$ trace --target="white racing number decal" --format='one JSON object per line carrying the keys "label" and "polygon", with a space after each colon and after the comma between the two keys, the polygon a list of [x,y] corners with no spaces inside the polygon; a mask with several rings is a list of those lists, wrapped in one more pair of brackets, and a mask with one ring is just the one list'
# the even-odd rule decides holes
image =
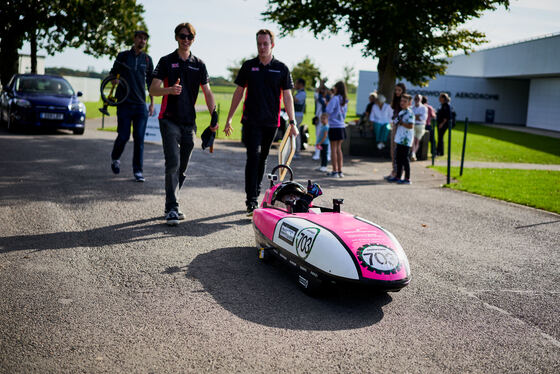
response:
{"label": "white racing number decal", "polygon": [[320,229],[315,227],[309,227],[301,230],[297,233],[295,244],[297,255],[305,260],[309,256]]}
{"label": "white racing number decal", "polygon": [[394,274],[399,271],[401,266],[397,255],[394,250],[386,246],[379,244],[368,244],[359,248],[357,253],[361,265],[371,271],[380,274]]}

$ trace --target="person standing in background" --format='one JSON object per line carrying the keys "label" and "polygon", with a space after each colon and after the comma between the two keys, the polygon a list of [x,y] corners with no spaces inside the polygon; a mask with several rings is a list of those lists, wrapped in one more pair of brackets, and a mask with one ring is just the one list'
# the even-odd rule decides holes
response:
{"label": "person standing in background", "polygon": [[394,121],[398,114],[401,110],[400,101],[401,103],[401,96],[406,93],[406,85],[401,82],[395,86],[394,91],[393,98],[391,106],[393,110],[393,119],[391,133],[391,149],[390,149],[392,164],[392,172],[384,179],[388,179],[396,176],[396,145],[394,139],[397,128]]}
{"label": "person standing in background", "polygon": [[[394,121],[397,128],[395,136],[397,168],[397,172],[395,177],[388,179],[389,182],[396,182],[400,184],[411,184],[410,179],[410,164],[409,160],[410,148],[412,144],[414,136],[414,124],[415,118],[414,114],[410,108],[411,100],[411,96],[407,94],[401,94],[401,109]],[[401,179],[403,168],[405,173],[404,179]]]}
{"label": "person standing in background", "polygon": [[296,152],[294,157],[298,159],[301,148],[302,139],[302,135],[300,127],[302,123],[306,107],[306,99],[305,84],[305,80],[301,78],[296,80],[295,86],[296,92],[294,96],[294,107],[296,124],[299,131],[299,133],[296,139]]}
{"label": "person standing in background", "polygon": [[426,121],[427,119],[428,111],[427,107],[421,104],[422,96],[417,94],[414,98],[414,106],[411,108],[415,116],[414,131],[414,139],[410,158],[413,162],[417,160],[416,153],[419,147],[419,143],[425,132]]}
{"label": "person standing in background", "polygon": [[[134,33],[134,44],[130,50],[119,53],[110,72],[113,76],[119,73],[128,84],[130,91],[125,101],[117,106],[117,134],[111,154],[111,168],[114,174],[120,174],[120,158],[129,139],[132,125],[134,146],[133,151],[133,174],[137,182],[144,182],[143,169],[143,158],[144,140],[148,116],[154,115],[153,95],[150,95],[150,102],[149,109],[146,108],[146,87],[150,87],[152,81],[153,65],[151,57],[143,51],[146,46],[149,36],[146,31],[139,30]],[[117,91],[124,88],[118,86]]]}
{"label": "person standing in background", "polygon": [[437,146],[437,156],[444,156],[444,137],[445,133],[449,127],[451,119],[450,96],[446,93],[440,93],[439,100],[441,105],[436,115],[437,117],[438,137]]}
{"label": "person standing in background", "polygon": [[[425,126],[426,131],[429,131],[430,137],[430,148],[434,147],[434,130],[432,127],[432,120],[436,118],[436,112],[434,108],[430,105],[428,104],[428,100],[426,96],[423,96],[421,101],[423,105],[425,105],[427,109],[427,114],[428,112],[426,123],[426,128]],[[435,149],[431,149],[431,152],[433,155],[435,153]]]}
{"label": "person standing in background", "polygon": [[329,140],[331,144],[331,148],[332,172],[326,174],[328,176],[338,178],[343,178],[344,176],[342,169],[343,162],[342,147],[342,142],[346,139],[345,122],[348,101],[346,87],[343,81],[338,81],[333,88],[333,98],[328,102],[326,111],[329,116]]}

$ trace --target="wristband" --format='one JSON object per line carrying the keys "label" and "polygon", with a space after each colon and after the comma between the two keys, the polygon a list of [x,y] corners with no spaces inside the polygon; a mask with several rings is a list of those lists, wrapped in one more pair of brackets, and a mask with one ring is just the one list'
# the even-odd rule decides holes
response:
{"label": "wristband", "polygon": [[295,121],[294,120],[290,120],[289,123],[289,125],[295,125]]}

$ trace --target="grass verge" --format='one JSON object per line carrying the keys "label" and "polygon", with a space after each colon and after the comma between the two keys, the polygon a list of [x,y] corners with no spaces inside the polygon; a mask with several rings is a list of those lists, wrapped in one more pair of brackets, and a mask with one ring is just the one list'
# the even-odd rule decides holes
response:
{"label": "grass verge", "polygon": [[[468,125],[467,144],[465,155],[465,160],[470,161],[503,162],[510,163],[560,164],[560,139],[510,130],[472,123]],[[460,160],[463,143],[464,131],[464,123],[458,122],[452,133],[452,159],[456,160]],[[447,148],[447,133],[444,143]]]}
{"label": "grass verge", "polygon": [[[481,195],[541,209],[553,212],[560,213],[560,172],[556,171],[536,170],[469,168],[464,169],[463,176],[459,176],[459,168],[453,167],[450,175],[458,182],[444,186],[449,188]],[[446,167],[437,166],[433,168],[444,175],[447,171]]]}

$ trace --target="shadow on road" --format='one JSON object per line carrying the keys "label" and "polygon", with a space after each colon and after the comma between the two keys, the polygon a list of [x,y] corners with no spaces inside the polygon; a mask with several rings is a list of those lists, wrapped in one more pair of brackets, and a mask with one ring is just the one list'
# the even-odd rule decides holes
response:
{"label": "shadow on road", "polygon": [[184,272],[185,276],[200,281],[205,290],[224,308],[242,319],[267,326],[297,330],[324,330],[328,331],[354,329],[372,325],[380,321],[383,317],[382,307],[393,300],[387,293],[372,294],[357,291],[334,289],[322,297],[314,298],[306,295],[297,287],[294,274],[281,265],[266,265],[258,262],[255,247],[230,247],[215,250],[198,256],[186,267],[169,267],[162,273],[169,274]]}
{"label": "shadow on road", "polygon": [[242,211],[234,212],[196,219],[183,221],[178,227],[170,228],[164,223],[163,216],[155,217],[123,223],[81,231],[62,232],[45,234],[29,235],[21,235],[0,237],[0,253],[4,253],[22,250],[32,250],[37,251],[84,247],[100,247],[118,244],[157,240],[167,237],[187,236],[192,237],[202,237],[208,235],[213,235],[217,232],[235,226],[247,224],[247,220],[243,218],[231,220],[213,222],[227,217],[240,215]]}

